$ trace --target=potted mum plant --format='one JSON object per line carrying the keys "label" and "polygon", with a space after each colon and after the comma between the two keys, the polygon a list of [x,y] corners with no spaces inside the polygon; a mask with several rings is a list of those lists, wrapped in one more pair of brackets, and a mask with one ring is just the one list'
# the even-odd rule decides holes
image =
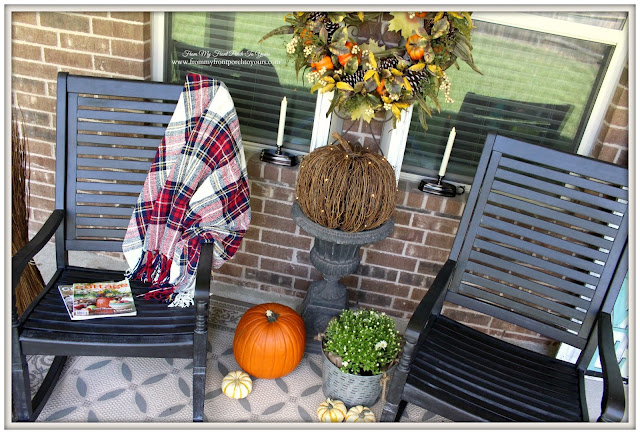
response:
{"label": "potted mum plant", "polygon": [[395,328],[395,321],[385,314],[372,309],[345,310],[340,315],[329,321],[322,343],[324,355],[323,370],[323,391],[325,396],[342,401],[349,407],[357,405],[371,406],[375,403],[382,391],[401,347],[401,335]]}

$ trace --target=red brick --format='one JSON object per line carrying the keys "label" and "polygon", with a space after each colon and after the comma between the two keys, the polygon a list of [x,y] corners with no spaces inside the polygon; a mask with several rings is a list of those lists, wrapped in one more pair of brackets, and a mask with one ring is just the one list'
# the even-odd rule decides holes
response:
{"label": "red brick", "polygon": [[278,185],[254,181],[251,186],[251,194],[260,197],[289,202],[293,202],[295,198],[295,189],[286,187],[282,185]]}
{"label": "red brick", "polygon": [[40,25],[43,27],[50,27],[79,32],[90,33],[90,18],[88,17],[77,15],[72,15],[68,13],[48,12],[40,12]]}
{"label": "red brick", "polygon": [[410,271],[414,271],[417,261],[411,258],[401,257],[380,252],[373,251],[369,250],[366,254],[366,263],[379,265],[390,268],[395,268]]}
{"label": "red brick", "polygon": [[146,40],[144,26],[136,23],[130,23],[108,20],[109,19],[93,18],[93,34],[111,37],[141,41]]}
{"label": "red brick", "polygon": [[12,25],[12,40],[30,43],[53,46],[57,45],[58,37],[56,32],[39,28],[27,27],[19,25]]}
{"label": "red brick", "polygon": [[260,269],[276,272],[282,274],[305,278],[307,278],[309,274],[309,267],[304,265],[296,265],[290,262],[281,261],[275,260],[268,258],[261,258],[260,265]]}
{"label": "red brick", "polygon": [[312,238],[309,237],[292,235],[291,233],[270,231],[266,229],[262,229],[261,240],[266,243],[280,245],[305,250],[310,250],[312,246]]}
{"label": "red brick", "polygon": [[117,58],[100,56],[94,56],[95,62],[95,69],[98,70],[120,75],[129,76],[144,77],[145,73],[144,70],[145,66],[143,61],[136,59],[134,60]]}
{"label": "red brick", "polygon": [[136,42],[120,40],[115,40],[111,40],[111,54],[114,56],[124,57],[139,60],[150,57],[150,44],[142,42]]}
{"label": "red brick", "polygon": [[423,288],[412,288],[411,294],[410,295],[410,299],[415,300],[419,302],[423,299],[427,292],[427,289]]}
{"label": "red brick", "polygon": [[41,127],[46,127],[50,126],[51,122],[51,114],[45,112],[26,109],[21,109],[18,113],[18,122],[26,124],[34,124]]}
{"label": "red brick", "polygon": [[264,165],[263,172],[263,176],[265,180],[280,182],[280,173],[279,166],[263,162],[262,164]]}
{"label": "red brick", "polygon": [[228,262],[225,262],[221,267],[216,270],[214,270],[214,273],[224,274],[225,275],[235,277],[241,277],[242,275],[243,268],[237,265],[232,264]]}
{"label": "red brick", "polygon": [[390,295],[396,297],[408,297],[410,289],[408,286],[395,284],[388,282],[377,280],[368,279],[364,277],[360,279],[360,289],[362,290]]}
{"label": "red brick", "polygon": [[40,95],[45,95],[46,89],[46,83],[41,80],[38,80],[27,77],[23,77],[11,76],[11,82],[12,90],[14,91],[37,94]]}
{"label": "red brick", "polygon": [[267,245],[263,243],[251,240],[244,240],[243,245],[246,253],[251,253],[271,258],[275,258],[285,260],[291,260],[293,256],[293,250],[289,248],[280,247],[272,245]]}
{"label": "red brick", "polygon": [[411,212],[400,210],[396,208],[393,213],[392,216],[396,225],[400,225],[407,226],[409,225],[411,220],[412,214]]}
{"label": "red brick", "polygon": [[271,200],[264,200],[264,213],[282,217],[287,217],[291,216],[292,203],[286,202],[279,202]]}
{"label": "red brick", "polygon": [[426,275],[435,276],[443,265],[443,262],[436,262],[420,261],[418,268],[418,273],[424,274]]}
{"label": "red brick", "polygon": [[428,194],[426,203],[424,206],[424,210],[431,211],[439,212],[443,209],[443,205],[446,200],[444,197]]}
{"label": "red brick", "polygon": [[413,208],[422,209],[427,199],[427,195],[419,190],[411,191],[407,192],[406,206]]}
{"label": "red brick", "polygon": [[40,78],[50,80],[55,80],[58,72],[58,67],[53,65],[42,63],[44,62],[35,62],[17,59],[13,58],[12,61],[12,74],[26,76],[34,78]]}
{"label": "red brick", "polygon": [[378,279],[386,280],[391,282],[395,282],[397,278],[398,272],[397,270],[388,268],[378,267],[368,264],[360,264],[358,268],[355,273],[362,276]]}
{"label": "red brick", "polygon": [[426,231],[408,227],[396,225],[390,237],[391,238],[417,243],[423,243],[425,238]]}
{"label": "red brick", "polygon": [[610,162],[614,162],[618,156],[619,148],[614,146],[603,145],[601,148],[599,153],[597,157],[600,160]]}
{"label": "red brick", "polygon": [[451,249],[453,245],[453,242],[455,238],[454,236],[442,234],[434,232],[428,232],[426,238],[425,245],[432,246],[444,249]]}
{"label": "red brick", "polygon": [[38,182],[44,184],[55,185],[55,173],[42,170],[31,170],[30,176],[31,182]]}
{"label": "red brick", "polygon": [[147,12],[114,12],[110,12],[110,17],[114,19],[132,21],[140,23],[144,23],[150,21],[150,14]]}
{"label": "red brick", "polygon": [[394,299],[392,307],[399,310],[407,312],[414,312],[418,305],[418,302],[408,300],[399,298],[395,298],[397,299]]}
{"label": "red brick", "polygon": [[429,284],[433,277],[426,276],[422,274],[409,273],[405,272],[400,272],[399,280],[398,281],[403,284],[412,286],[416,286],[424,288],[427,288]]}
{"label": "red brick", "polygon": [[25,124],[26,134],[29,139],[30,138],[42,140],[46,141],[55,142],[56,131],[54,129],[45,127],[41,127],[29,124]]}
{"label": "red brick", "polygon": [[285,232],[294,233],[297,227],[294,221],[290,218],[279,217],[263,213],[253,212],[251,218],[251,224],[258,227],[271,229]]}
{"label": "red brick", "polygon": [[306,291],[309,287],[312,282],[311,280],[305,279],[295,278],[294,281],[294,289],[302,291]]}
{"label": "red brick", "polygon": [[245,276],[247,279],[254,280],[259,282],[277,286],[292,287],[293,281],[292,277],[270,272],[261,270],[256,270],[248,267],[245,271]]}
{"label": "red brick", "polygon": [[251,211],[254,212],[263,212],[263,207],[264,201],[251,195],[250,199],[250,203]]}
{"label": "red brick", "polygon": [[620,127],[624,127],[628,126],[628,109],[624,108],[617,108],[613,106],[610,106],[607,111],[605,118],[607,122],[614,126]]}
{"label": "red brick", "polygon": [[259,256],[243,252],[237,252],[234,256],[230,261],[235,264],[255,268],[257,268],[259,263]]}
{"label": "red brick", "polygon": [[377,250],[385,252],[394,254],[401,255],[404,249],[405,243],[402,241],[391,238],[386,238],[386,239],[370,245],[365,249]]}
{"label": "red brick", "polygon": [[611,127],[607,129],[603,142],[603,143],[608,144],[615,144],[627,147],[628,145],[628,128],[621,128]]}
{"label": "red brick", "polygon": [[445,202],[443,213],[447,215],[456,216],[461,216],[464,209],[465,202],[463,202],[457,198],[448,198]]}
{"label": "red brick", "polygon": [[288,167],[284,166],[281,168],[280,181],[287,184],[292,187],[295,187],[297,179],[298,171],[298,167],[296,166]]}
{"label": "red brick", "polygon": [[459,220],[449,219],[427,214],[418,214],[416,213],[413,219],[412,226],[423,229],[448,234],[455,234],[459,225]]}
{"label": "red brick", "polygon": [[61,65],[75,67],[75,68],[92,69],[93,65],[92,59],[90,54],[86,54],[50,48],[44,48],[45,63],[52,65]]}
{"label": "red brick", "polygon": [[24,12],[12,11],[11,14],[11,23],[21,23],[35,25],[37,24],[36,12]]}
{"label": "red brick", "polygon": [[[262,165],[260,160],[256,156],[252,156],[247,159],[247,168],[249,179],[252,181],[263,178],[262,177],[261,173],[262,169]],[[252,191],[253,194],[253,188]]]}
{"label": "red brick", "polygon": [[[405,256],[419,258],[423,260],[431,261],[440,262],[444,263],[448,257],[449,253],[449,250],[429,246],[410,244],[408,244],[405,252]],[[407,271],[413,271],[412,269]]]}
{"label": "red brick", "polygon": [[40,46],[20,43],[14,40],[12,43],[12,57],[38,61],[42,60],[42,51]]}
{"label": "red brick", "polygon": [[255,226],[251,225],[245,234],[244,239],[259,240],[260,238],[260,228],[259,228]]}
{"label": "red brick", "polygon": [[95,54],[110,54],[109,39],[105,38],[98,38],[85,35],[80,35],[64,33],[60,33],[60,48],[80,51],[84,51]]}

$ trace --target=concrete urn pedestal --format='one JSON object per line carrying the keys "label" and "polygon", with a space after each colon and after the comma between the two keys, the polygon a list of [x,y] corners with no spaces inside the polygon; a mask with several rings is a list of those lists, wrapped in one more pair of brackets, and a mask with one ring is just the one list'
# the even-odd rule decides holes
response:
{"label": "concrete urn pedestal", "polygon": [[298,310],[304,320],[307,334],[306,351],[312,353],[318,353],[322,352],[320,341],[313,339],[320,333],[324,333],[328,323],[331,318],[340,314],[342,310],[348,308],[348,295],[345,285],[339,282],[341,278],[349,275],[356,271],[360,263],[359,249],[363,245],[374,243],[382,240],[392,233],[394,222],[392,218],[382,225],[375,229],[359,232],[346,232],[321,226],[308,218],[302,211],[298,203],[294,202],[292,209],[292,217],[296,224],[303,230],[314,238],[314,243],[310,252],[310,261],[315,268],[322,273],[323,278],[312,283],[308,289],[307,294]]}

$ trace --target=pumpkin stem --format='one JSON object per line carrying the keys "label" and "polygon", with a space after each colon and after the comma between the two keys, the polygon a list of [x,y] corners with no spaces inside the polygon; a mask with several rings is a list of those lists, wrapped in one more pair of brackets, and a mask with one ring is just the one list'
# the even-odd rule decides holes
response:
{"label": "pumpkin stem", "polygon": [[353,152],[353,150],[349,142],[342,137],[339,133],[335,132],[332,135],[340,144],[347,153]]}
{"label": "pumpkin stem", "polygon": [[276,321],[279,315],[279,314],[276,313],[270,310],[267,310],[266,313],[267,319],[269,323],[274,322]]}

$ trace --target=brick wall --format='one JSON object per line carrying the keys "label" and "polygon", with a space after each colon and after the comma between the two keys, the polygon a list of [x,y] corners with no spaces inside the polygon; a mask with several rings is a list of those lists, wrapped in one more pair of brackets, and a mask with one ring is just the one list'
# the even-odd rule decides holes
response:
{"label": "brick wall", "polygon": [[97,76],[150,79],[150,12],[102,12],[80,13],[48,12],[13,12],[11,17],[12,31],[12,106],[20,106],[29,141],[31,176],[31,203],[30,228],[32,232],[39,228],[54,208],[56,96],[56,78],[58,71]]}
{"label": "brick wall", "polygon": [[591,153],[593,157],[616,164],[621,166],[628,167],[629,105],[629,97],[628,64],[624,69],[622,73],[616,90],[608,108],[603,124]]}

